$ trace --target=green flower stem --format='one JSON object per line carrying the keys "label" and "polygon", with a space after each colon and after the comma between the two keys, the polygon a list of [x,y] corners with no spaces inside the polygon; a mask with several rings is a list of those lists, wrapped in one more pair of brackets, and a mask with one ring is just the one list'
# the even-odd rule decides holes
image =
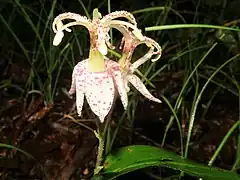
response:
{"label": "green flower stem", "polygon": [[[102,170],[103,166],[102,165],[104,152],[105,150],[105,154],[109,154],[107,153],[111,151],[110,146],[111,148],[110,144],[111,140],[108,131],[109,133],[111,126],[110,128],[110,123],[112,119],[112,114],[115,104],[115,102],[117,98],[117,93],[115,93],[114,98],[113,104],[111,109],[106,119],[103,129],[102,124],[98,124],[98,132],[94,131],[94,133],[99,142],[97,158],[95,167],[94,171],[94,175],[97,175]],[[106,149],[105,146],[105,142],[106,144]]]}
{"label": "green flower stem", "polygon": [[96,175],[102,170],[103,166],[101,166],[101,165],[103,158],[102,158],[104,150],[104,140],[101,135],[100,132],[98,132],[94,131],[94,133],[99,142],[98,151],[97,157],[96,164],[94,171],[94,175]]}

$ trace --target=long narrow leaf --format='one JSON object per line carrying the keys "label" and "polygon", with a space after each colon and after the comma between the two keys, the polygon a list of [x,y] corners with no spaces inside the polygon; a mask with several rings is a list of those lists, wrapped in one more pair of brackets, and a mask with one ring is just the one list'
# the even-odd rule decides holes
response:
{"label": "long narrow leaf", "polygon": [[114,179],[119,176],[135,170],[144,168],[149,167],[159,166],[171,168],[177,170],[183,171],[191,175],[199,177],[205,180],[236,180],[240,179],[240,176],[233,172],[217,168],[210,167],[206,165],[197,163],[189,160],[183,159],[182,157],[175,154],[167,151],[163,149],[150,146],[140,145],[130,146],[124,147],[113,153],[107,157],[104,163],[104,170],[102,174],[106,179]]}

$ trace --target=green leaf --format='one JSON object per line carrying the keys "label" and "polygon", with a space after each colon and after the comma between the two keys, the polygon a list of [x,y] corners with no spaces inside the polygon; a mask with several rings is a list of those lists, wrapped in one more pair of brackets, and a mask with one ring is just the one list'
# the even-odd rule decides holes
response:
{"label": "green leaf", "polygon": [[157,26],[147,27],[146,26],[145,31],[149,31],[166,30],[174,29],[191,28],[203,28],[214,29],[218,29],[232,31],[236,31],[240,32],[240,29],[239,28],[235,28],[223,26],[212,25],[208,24],[176,24],[172,25],[165,25]]}
{"label": "green leaf", "polygon": [[134,146],[129,146],[121,148],[118,151],[107,156],[104,165],[104,170],[102,174],[108,179],[113,179],[119,176],[135,170],[148,167],[159,166],[171,168],[177,170],[183,171],[188,174],[202,178],[205,180],[209,179],[210,180],[230,180],[228,179],[235,180],[240,179],[240,176],[235,173],[225,170],[208,166],[201,164],[185,159],[178,155],[163,149],[155,147],[143,145],[132,145]]}

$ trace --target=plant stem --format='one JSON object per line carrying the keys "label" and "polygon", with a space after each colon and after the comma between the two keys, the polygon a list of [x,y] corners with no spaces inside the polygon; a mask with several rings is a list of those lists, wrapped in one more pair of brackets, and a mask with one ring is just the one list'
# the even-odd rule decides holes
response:
{"label": "plant stem", "polygon": [[98,152],[97,156],[96,165],[94,171],[94,175],[96,175],[100,172],[103,167],[104,166],[101,166],[102,161],[102,157],[104,149],[104,140],[101,135],[100,132],[98,132],[94,131],[94,133],[96,137],[99,141]]}
{"label": "plant stem", "polygon": [[[112,107],[111,108],[107,117],[104,125],[104,129],[102,128],[102,124],[98,124],[98,132],[94,131],[94,133],[99,142],[98,151],[97,157],[96,164],[94,171],[94,175],[96,175],[101,171],[103,167],[102,164],[104,151],[105,149],[105,154],[109,153],[110,152],[110,148],[108,148],[112,146],[109,146],[111,141],[109,140],[110,136],[107,135],[109,131],[110,125],[110,123],[112,119],[112,115],[115,104],[117,97],[117,93],[115,93]],[[105,142],[106,143],[106,147],[104,150]]]}
{"label": "plant stem", "polygon": [[106,120],[105,127],[104,126],[103,137],[105,141],[106,139],[105,150],[105,155],[109,153],[111,150],[111,137],[109,131],[110,133],[110,125],[112,118],[113,110],[115,106],[116,102],[115,104],[118,94],[115,92],[113,103],[112,108],[111,108]]}

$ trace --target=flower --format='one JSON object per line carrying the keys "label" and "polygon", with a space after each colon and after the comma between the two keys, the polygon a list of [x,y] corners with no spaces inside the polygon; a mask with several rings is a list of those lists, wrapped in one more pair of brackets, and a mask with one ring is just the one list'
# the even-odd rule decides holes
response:
{"label": "flower", "polygon": [[[84,99],[84,95],[91,109],[99,118],[100,122],[104,122],[105,117],[109,112],[113,104],[114,98],[117,90],[125,110],[128,104],[128,99],[127,92],[130,90],[128,84],[130,83],[142,93],[146,97],[151,100],[159,103],[161,102],[158,98],[153,97],[138,77],[133,74],[138,67],[152,57],[156,52],[153,51],[155,47],[158,49],[158,57],[154,59],[160,59],[161,48],[155,41],[142,35],[141,31],[137,27],[136,21],[133,15],[126,11],[119,11],[113,12],[103,17],[96,8],[93,12],[93,19],[91,20],[77,14],[68,12],[58,15],[54,20],[52,28],[56,34],[52,44],[56,46],[60,44],[64,36],[64,31],[72,32],[69,27],[77,25],[82,25],[86,27],[90,34],[90,45],[89,58],[78,63],[74,68],[72,76],[72,82],[69,94],[71,95],[76,93],[76,99],[77,111],[80,117],[81,116]],[[116,48],[109,42],[109,32],[110,28],[117,28],[124,36],[123,56],[118,62],[111,60],[106,57],[108,48],[112,49]],[[148,53],[137,61],[133,63],[130,62],[132,54],[136,46],[143,43],[147,44],[150,48]],[[63,25],[63,20],[67,19],[73,20],[73,22]],[[129,22],[115,19],[120,17],[126,18]]]}
{"label": "flower", "polygon": [[[100,122],[104,122],[105,117],[109,112],[112,106],[115,93],[115,87],[124,91],[119,91],[119,93],[125,109],[127,108],[127,94],[124,90],[124,83],[120,69],[120,67],[118,63],[109,59],[105,59],[105,65],[106,71],[102,72],[91,72],[87,71],[87,69],[89,58],[78,63],[74,68],[72,78],[72,84],[69,92],[70,96],[76,92],[76,101],[77,111],[80,117],[81,116],[82,108],[84,100],[84,96],[86,96],[87,101],[91,109],[99,118]],[[112,77],[116,77],[113,79]]]}
{"label": "flower", "polygon": [[[87,19],[87,17],[77,14],[69,12],[58,15],[54,20],[52,27],[53,30],[56,34],[52,43],[56,46],[60,44],[64,35],[63,31],[65,30],[69,32],[71,31],[68,27],[79,25],[83,25],[84,26],[89,30],[91,41],[91,49],[95,49],[96,48],[102,55],[106,55],[107,53],[107,45],[110,49],[114,49],[114,48],[109,41],[110,38],[108,33],[110,28],[112,24],[122,24],[122,22],[125,26],[129,26],[137,30],[136,24],[137,25],[136,21],[133,15],[130,13],[126,11],[116,11],[109,14],[103,17],[101,15],[96,8],[93,12],[93,20],[89,19]],[[118,20],[114,20],[114,19],[118,18],[121,17],[125,18],[130,21],[130,23]],[[65,25],[63,25],[62,21],[66,19],[75,20]]]}
{"label": "flower", "polygon": [[[162,102],[159,99],[154,97],[147,89],[143,83],[137,76],[133,74],[137,69],[137,68],[148,60],[155,54],[158,56],[151,60],[154,62],[157,60],[161,57],[161,48],[158,43],[157,43],[153,40],[152,39],[142,35],[141,31],[129,31],[129,29],[123,26],[114,27],[117,29],[124,35],[121,45],[121,49],[124,49],[123,50],[123,54],[121,59],[119,61],[123,75],[125,87],[127,91],[127,93],[130,89],[128,85],[130,83],[143,95],[150,100],[160,103]],[[132,55],[135,49],[139,44],[143,44],[144,42],[150,49],[145,55],[133,63],[130,62],[132,58]],[[154,50],[156,47],[157,51],[155,53]],[[124,43],[124,47],[123,48],[122,47]]]}

